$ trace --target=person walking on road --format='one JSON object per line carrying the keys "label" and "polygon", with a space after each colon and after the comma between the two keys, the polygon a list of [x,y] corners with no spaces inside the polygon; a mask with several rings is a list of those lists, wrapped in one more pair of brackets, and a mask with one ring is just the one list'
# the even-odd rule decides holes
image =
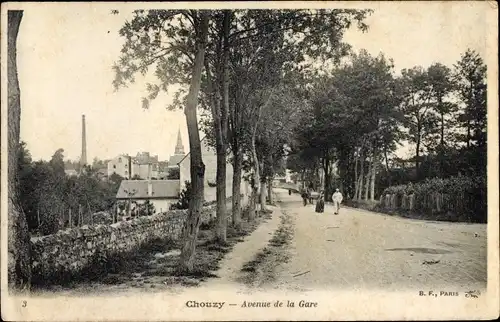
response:
{"label": "person walking on road", "polygon": [[301,193],[301,198],[302,196],[304,206],[308,205],[307,204],[307,198],[308,198],[307,194],[307,190],[305,189],[303,189]]}
{"label": "person walking on road", "polygon": [[340,206],[341,203],[343,199],[343,195],[339,190],[338,187],[335,192],[332,196],[333,203],[334,207],[334,214],[337,215],[339,214]]}
{"label": "person walking on road", "polygon": [[324,211],[324,193],[322,190],[319,195],[318,200],[317,202],[315,211],[318,213],[323,213]]}

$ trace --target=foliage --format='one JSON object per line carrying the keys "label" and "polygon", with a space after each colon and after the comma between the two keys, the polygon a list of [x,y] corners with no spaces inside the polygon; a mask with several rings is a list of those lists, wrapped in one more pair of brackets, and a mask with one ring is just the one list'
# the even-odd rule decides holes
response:
{"label": "foliage", "polygon": [[[79,176],[67,176],[64,172],[64,158],[62,149],[57,150],[50,162],[40,161],[32,162],[30,155],[25,143],[22,143],[19,152],[18,159],[21,205],[27,217],[28,226],[31,231],[40,229],[43,234],[51,234],[69,224],[69,210],[72,214],[72,225],[80,225],[84,223],[91,223],[90,214],[95,212],[109,210],[113,205],[121,180],[120,176],[112,176],[109,181],[100,180],[90,166],[85,167]],[[82,211],[83,216],[79,223],[78,211]]]}
{"label": "foliage", "polygon": [[135,217],[150,216],[154,214],[156,210],[154,206],[149,199],[144,202],[142,203],[136,203],[134,210],[132,212],[132,216]]}
{"label": "foliage", "polygon": [[479,177],[453,176],[445,179],[439,178],[427,179],[424,181],[414,184],[410,183],[406,185],[391,186],[385,189],[381,196],[390,195],[395,195],[399,201],[406,195],[415,195],[415,210],[424,213],[431,213],[436,212],[435,206],[431,201],[435,199],[437,194],[442,195],[443,199],[441,212],[449,211],[466,218],[470,221],[486,222],[487,214],[487,209],[486,205],[487,199],[487,187],[485,177]]}
{"label": "foliage", "polygon": [[353,194],[352,188],[357,184],[354,159],[359,158],[362,151],[365,155],[379,155],[383,152],[389,153],[396,149],[396,142],[401,136],[398,122],[401,118],[398,108],[397,83],[393,75],[393,63],[382,55],[374,57],[364,51],[353,53],[347,62],[332,71],[314,78],[310,90],[309,99],[310,105],[303,109],[295,133],[289,165],[296,171],[301,171],[305,174],[309,173],[309,181],[314,181],[319,167],[325,175],[324,182],[327,199],[330,195],[331,182],[334,178],[333,168],[335,159],[341,180],[338,184],[347,192]]}
{"label": "foliage", "polygon": [[[425,68],[419,66],[402,70],[400,78],[394,75],[392,62],[381,55],[373,57],[362,51],[358,54],[351,55],[349,61],[330,73],[325,72],[312,78],[304,90],[309,104],[301,111],[299,124],[295,129],[287,164],[288,168],[301,176],[304,181],[313,182],[318,180],[318,168],[322,168],[325,187],[330,187],[335,179],[335,173],[329,173],[335,163],[340,178],[339,187],[352,196],[353,188],[363,197],[361,192],[370,190],[371,198],[375,198],[388,186],[422,181],[435,177],[445,178],[457,175],[486,177],[486,67],[478,54],[468,49],[453,68],[437,63]],[[396,167],[394,152],[405,140],[414,146],[414,157],[408,159],[416,166]]]}
{"label": "foliage", "polygon": [[416,154],[417,162],[420,161],[419,157],[423,151],[425,145],[428,149],[434,140],[437,129],[438,120],[433,110],[432,95],[433,97],[433,89],[429,80],[429,76],[426,70],[421,67],[414,67],[414,68],[402,70],[401,84],[403,101],[402,108],[405,116],[403,124],[407,130],[407,137],[410,142],[416,145]]}
{"label": "foliage", "polygon": [[191,184],[189,181],[185,181],[185,187],[181,192],[178,201],[170,206],[171,211],[172,210],[177,209],[187,209],[189,208],[189,204],[190,198],[192,191]]}
{"label": "foliage", "polygon": [[487,96],[486,74],[487,68],[479,54],[472,50],[468,49],[461,57],[461,58],[454,66],[455,69],[453,77],[458,94],[462,103],[462,107],[459,112],[458,117],[458,122],[461,127],[465,129],[464,133],[458,133],[457,138],[461,141],[466,143],[467,147],[474,145],[482,147],[486,146]]}
{"label": "foliage", "polygon": [[398,195],[418,193],[431,193],[435,192],[442,193],[448,193],[455,194],[465,192],[471,192],[475,189],[482,188],[485,184],[484,178],[478,177],[457,176],[444,179],[440,178],[427,179],[422,182],[415,184],[410,183],[405,185],[392,186],[385,189],[382,195],[389,194],[396,194]]}
{"label": "foliage", "polygon": [[180,178],[180,168],[178,167],[173,167],[168,170],[167,179],[170,180],[179,180]]}

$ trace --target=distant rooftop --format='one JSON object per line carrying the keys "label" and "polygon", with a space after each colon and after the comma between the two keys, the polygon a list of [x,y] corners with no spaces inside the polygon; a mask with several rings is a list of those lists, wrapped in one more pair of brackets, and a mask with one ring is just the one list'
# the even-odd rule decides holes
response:
{"label": "distant rooftop", "polygon": [[176,166],[184,159],[185,155],[172,155],[169,160],[168,163],[169,166]]}
{"label": "distant rooftop", "polygon": [[[116,196],[117,199],[176,199],[179,197],[180,189],[180,184],[179,180],[122,180]],[[148,195],[148,183],[150,182],[152,186],[152,191],[151,195]],[[134,195],[129,197],[129,193]]]}
{"label": "distant rooftop", "polygon": [[[209,148],[207,141],[207,137],[205,135],[200,141],[202,152],[203,154],[203,150],[210,150],[210,146]],[[190,154],[190,152],[189,152],[180,159],[177,163],[177,164],[183,162]],[[169,165],[173,165],[170,163],[169,161]]]}

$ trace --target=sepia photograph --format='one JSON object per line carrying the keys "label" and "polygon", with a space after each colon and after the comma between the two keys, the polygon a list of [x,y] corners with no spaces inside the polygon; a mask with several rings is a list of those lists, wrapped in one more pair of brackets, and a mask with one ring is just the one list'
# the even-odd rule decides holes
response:
{"label": "sepia photograph", "polygon": [[10,321],[346,320],[393,320],[494,319],[499,317],[498,84],[498,4],[490,1],[403,1],[239,2],[104,3],[6,2],[1,6],[1,234],[2,320]]}

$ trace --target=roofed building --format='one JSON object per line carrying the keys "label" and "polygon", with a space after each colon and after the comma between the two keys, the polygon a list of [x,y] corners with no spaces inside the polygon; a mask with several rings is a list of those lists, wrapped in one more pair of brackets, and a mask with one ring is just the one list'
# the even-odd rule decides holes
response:
{"label": "roofed building", "polygon": [[171,156],[168,162],[169,167],[175,167],[183,160],[185,156],[184,145],[183,146],[180,130],[178,131],[177,142],[175,148],[174,155]]}
{"label": "roofed building", "polygon": [[108,162],[108,177],[110,177],[115,173],[119,175],[124,178],[128,179],[132,177],[132,159],[130,156],[126,155],[119,155],[113,159]]}
{"label": "roofed building", "polygon": [[[202,159],[205,166],[205,176],[204,181],[205,201],[212,201],[216,200],[216,183],[217,161],[217,156],[213,148],[208,145],[206,137],[201,140]],[[189,153],[179,162],[180,172],[180,179],[181,191],[185,186],[185,181],[191,181],[190,170],[190,155]],[[226,163],[226,197],[231,197],[232,193],[233,169],[231,163]],[[245,189],[245,195],[248,189],[243,181],[240,188]]]}
{"label": "roofed building", "polygon": [[172,203],[177,202],[180,192],[180,184],[178,180],[122,180],[116,196],[116,200],[130,200],[138,203],[142,203],[148,200],[154,205],[156,212],[160,212],[167,211]]}

